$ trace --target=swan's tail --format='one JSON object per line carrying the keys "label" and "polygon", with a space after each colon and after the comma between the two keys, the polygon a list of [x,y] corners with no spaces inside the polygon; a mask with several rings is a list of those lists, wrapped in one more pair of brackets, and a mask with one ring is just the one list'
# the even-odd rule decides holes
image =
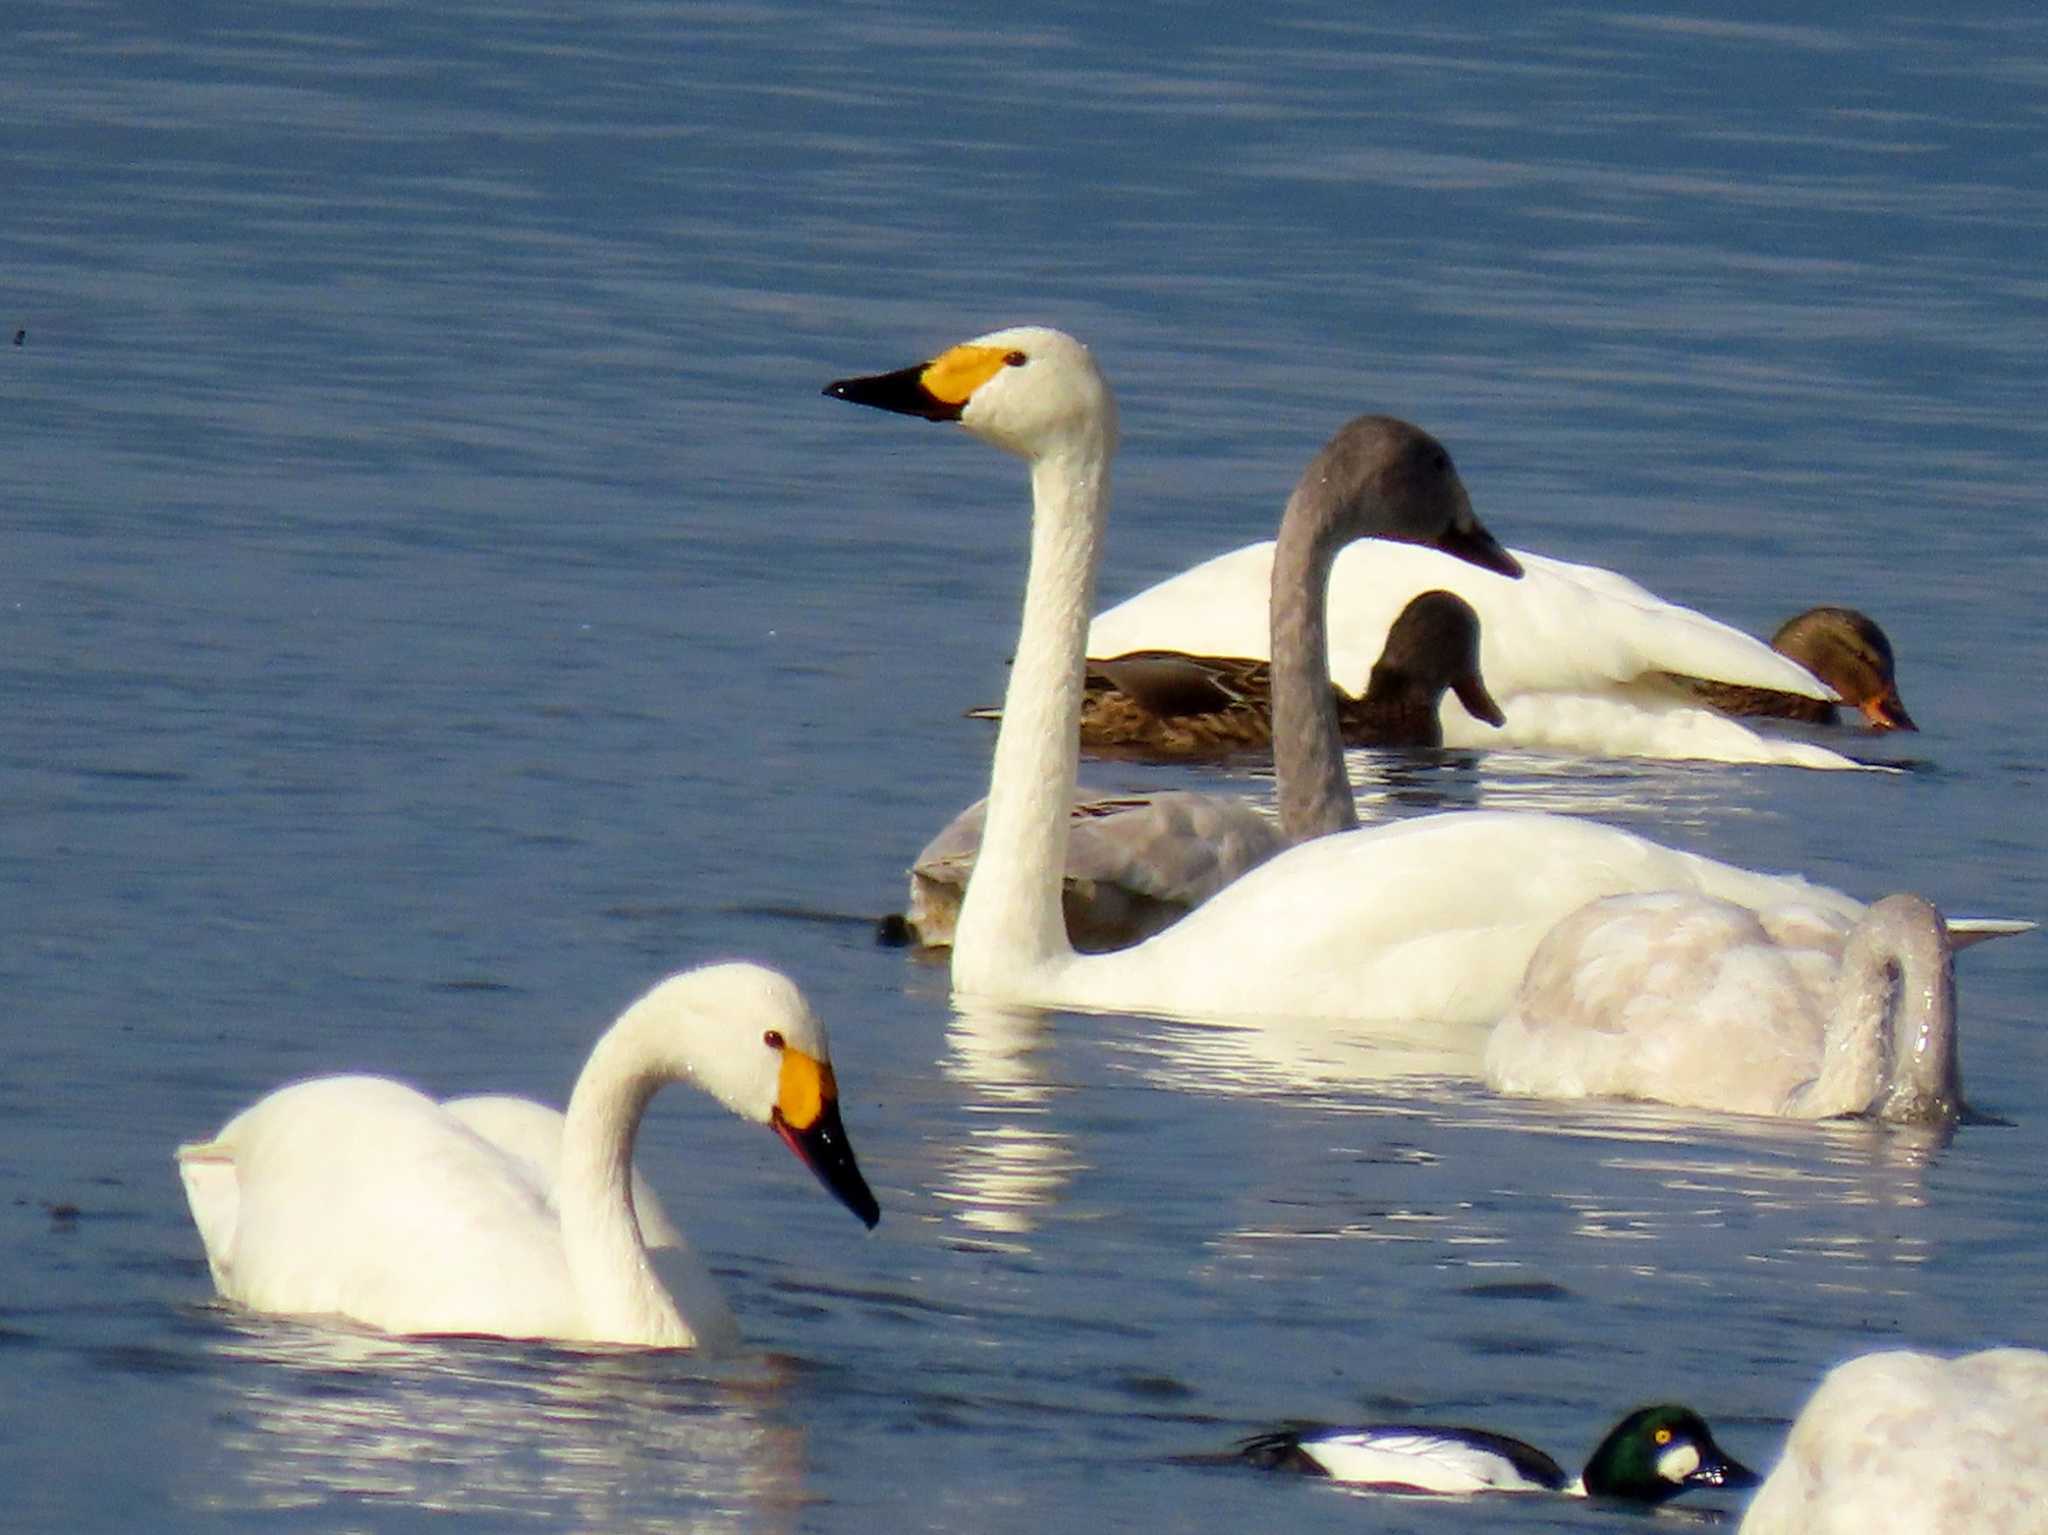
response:
{"label": "swan's tail", "polygon": [[218,1290],[226,1294],[225,1273],[233,1248],[239,1212],[239,1184],[233,1147],[219,1140],[178,1146],[175,1156],[194,1222],[200,1236]]}

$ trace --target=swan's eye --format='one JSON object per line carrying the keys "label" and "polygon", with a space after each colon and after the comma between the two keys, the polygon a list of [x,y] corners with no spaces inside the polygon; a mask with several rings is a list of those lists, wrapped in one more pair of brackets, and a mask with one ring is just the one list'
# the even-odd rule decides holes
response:
{"label": "swan's eye", "polygon": [[1024,365],[1028,360],[1027,354],[1018,350],[1014,350],[1007,353],[1003,359],[1004,366],[1019,367]]}
{"label": "swan's eye", "polygon": [[785,1048],[786,1042],[782,1033],[778,1030],[770,1029],[765,1032],[763,1038],[765,1046],[773,1050],[780,1051]]}

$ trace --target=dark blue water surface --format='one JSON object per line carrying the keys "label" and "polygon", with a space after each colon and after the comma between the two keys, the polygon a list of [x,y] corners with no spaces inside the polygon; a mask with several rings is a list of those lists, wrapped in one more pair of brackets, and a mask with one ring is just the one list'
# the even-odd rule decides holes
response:
{"label": "dark blue water surface", "polygon": [[[2048,1154],[2047,943],[2021,939],[1964,956],[1965,1082],[1987,1115],[1943,1148],[1906,1134],[1501,1102],[1410,1053],[1128,1018],[955,1016],[942,974],[869,941],[914,849],[983,784],[988,735],[959,713],[1000,693],[1020,584],[1027,496],[1018,467],[956,433],[849,410],[818,390],[1014,320],[1055,322],[1091,342],[1120,391],[1126,429],[1105,597],[1268,531],[1301,461],[1347,415],[1394,410],[1450,442],[1483,516],[1512,543],[1605,564],[1754,631],[1819,600],[1863,605],[1892,632],[1919,735],[1887,775],[1483,756],[1442,770],[1447,795],[1599,813],[1689,847],[1874,894],[1909,886],[1956,910],[2044,918],[2041,487],[2048,477],[2048,25],[2030,5],[1725,13],[1305,5],[1265,15],[1193,8],[624,3],[10,3],[0,163],[0,972],[10,1041],[0,1082],[0,1481],[19,1529],[1171,1530],[1632,1527],[1598,1508],[1401,1504],[1185,1461],[1277,1418],[1386,1414],[1495,1424],[1574,1458],[1635,1401],[1685,1397],[1760,1465],[1825,1365],[1870,1346],[2048,1343],[2039,1170]],[[217,1306],[169,1156],[281,1080],[343,1067],[560,1099],[597,1028],[662,972],[733,954],[787,967],[831,1023],[850,1130],[886,1212],[867,1237],[764,1137],[681,1091],[657,1104],[640,1156],[724,1279],[751,1342],[734,1360],[381,1341],[251,1318]]]}

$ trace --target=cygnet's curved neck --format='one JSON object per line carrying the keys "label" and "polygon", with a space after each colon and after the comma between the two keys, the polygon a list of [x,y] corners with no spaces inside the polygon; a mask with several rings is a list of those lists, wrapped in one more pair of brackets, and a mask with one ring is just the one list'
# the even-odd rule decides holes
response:
{"label": "cygnet's curved neck", "polygon": [[576,1083],[566,1115],[556,1195],[565,1261],[582,1309],[588,1339],[682,1348],[695,1342],[694,1334],[650,1264],[632,1202],[631,1173],[635,1138],[646,1107],[668,1076],[652,1067],[640,1034],[653,1022],[642,1013],[644,1003],[628,1011],[597,1044]]}
{"label": "cygnet's curved neck", "polygon": [[1919,897],[1899,895],[1874,904],[1852,932],[1843,950],[1822,1070],[1812,1089],[1813,1107],[1822,1114],[1863,1113],[1885,1121],[1923,1123],[1951,1120],[1961,1108],[1960,1074],[1955,1031],[1955,998],[1952,949],[1940,913]]}
{"label": "cygnet's curved neck", "polygon": [[1277,795],[1283,832],[1292,843],[1355,828],[1358,823],[1352,793],[1345,769],[1335,699],[1330,685],[1327,631],[1327,592],[1331,569],[1344,539],[1328,509],[1298,489],[1287,505],[1276,541],[1270,594],[1272,718]]}
{"label": "cygnet's curved neck", "polygon": [[1010,990],[1009,980],[1043,964],[1072,956],[1061,904],[1070,802],[1077,775],[1079,718],[1084,689],[1086,641],[1102,534],[1109,505],[1109,446],[1100,432],[1076,431],[1070,439],[1032,460],[1033,512],[1030,561],[1020,631],[995,748],[983,841],[956,926],[952,963],[953,987],[969,994]]}

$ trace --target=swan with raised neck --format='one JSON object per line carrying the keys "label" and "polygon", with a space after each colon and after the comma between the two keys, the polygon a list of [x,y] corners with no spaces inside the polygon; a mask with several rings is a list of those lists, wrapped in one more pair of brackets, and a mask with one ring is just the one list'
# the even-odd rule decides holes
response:
{"label": "swan with raised neck", "polygon": [[[1427,817],[1335,836],[1316,836],[1251,871],[1164,933],[1114,954],[1077,955],[1067,942],[1059,900],[1095,570],[1109,499],[1117,416],[1109,387],[1084,346],[1057,330],[1017,326],[950,349],[921,365],[828,385],[835,398],[959,425],[1030,463],[1034,513],[1023,619],[994,758],[987,829],[956,932],[952,961],[955,993],[979,1001],[1197,1016],[1490,1021],[1504,1009],[1531,951],[1550,924],[1589,899],[1630,889],[1698,888],[1755,906],[1804,897],[1854,916],[1859,904],[1796,878],[1750,874],[1576,818],[1492,812]],[[1427,433],[1380,416],[1345,426],[1309,467],[1294,495],[1339,509],[1350,537],[1483,538],[1448,457]],[[1298,690],[1276,685],[1276,736],[1305,732],[1313,762],[1305,812],[1340,830],[1347,801],[1327,685],[1327,656],[1316,657],[1316,710],[1299,720]],[[1354,451],[1362,436],[1401,454],[1398,473]],[[1318,621],[1305,608],[1300,643],[1313,650]],[[1312,538],[1300,557],[1320,564]]]}

